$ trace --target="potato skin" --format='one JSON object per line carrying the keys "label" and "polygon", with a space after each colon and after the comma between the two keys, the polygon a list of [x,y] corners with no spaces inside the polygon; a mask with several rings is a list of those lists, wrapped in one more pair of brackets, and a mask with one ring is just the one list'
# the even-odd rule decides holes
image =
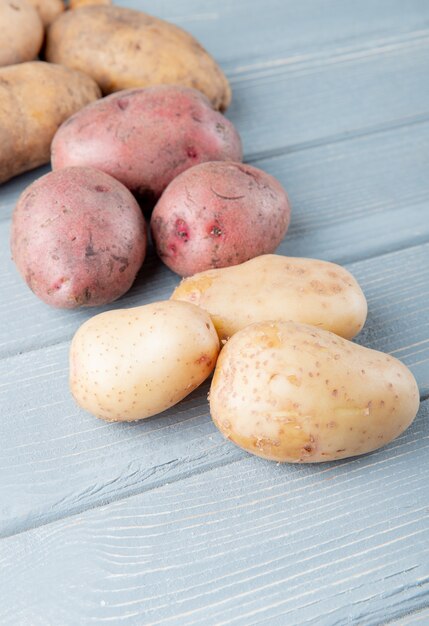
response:
{"label": "potato skin", "polygon": [[53,140],[51,151],[52,165],[54,169],[72,165],[96,167],[118,179],[141,199],[152,205],[169,183],[179,174],[192,166],[205,161],[226,160],[242,160],[241,140],[233,125],[221,114],[214,110],[208,99],[197,90],[178,86],[161,85],[156,87],[121,91],[89,105],[70,118],[60,127]]}
{"label": "potato skin", "polygon": [[60,14],[64,12],[65,8],[65,3],[61,0],[27,0],[37,11],[45,27],[49,26]]}
{"label": "potato skin", "polygon": [[48,61],[63,64],[85,72],[95,79],[105,94],[125,89],[163,84],[177,84],[198,89],[206,95],[216,109],[225,110],[231,101],[231,92],[227,79],[215,61],[191,35],[175,25],[141,12],[116,6],[86,6],[74,11],[66,12],[50,27],[47,40],[46,57]]}
{"label": "potato skin", "polygon": [[74,336],[70,351],[70,387],[75,400],[81,407],[100,418],[110,421],[132,421],[146,418],[161,412],[174,405],[190,393],[206,379],[214,368],[219,349],[218,337],[208,314],[201,309],[188,303],[165,301],[125,310],[115,310],[95,316],[83,324]]}
{"label": "potato skin", "polygon": [[26,0],[0,0],[0,31],[1,35],[0,56],[0,66],[7,66],[32,60],[36,58],[41,48],[43,42],[44,32],[42,21],[34,7]]}
{"label": "potato skin", "polygon": [[11,249],[13,258],[23,278],[35,294],[45,302],[55,307],[66,308],[101,305],[117,299],[130,288],[145,257],[146,245],[146,226],[138,204],[130,192],[120,183],[106,174],[90,168],[66,168],[46,175],[33,182],[21,195],[13,213],[11,236]]}
{"label": "potato skin", "polygon": [[50,158],[50,144],[57,129],[62,122],[78,110],[101,95],[98,86],[90,77],[65,67],[41,62],[29,62],[0,69],[0,109],[8,123],[0,125],[0,183],[5,181],[16,175],[34,168],[48,162]]}
{"label": "potato skin", "polygon": [[290,322],[259,322],[245,328],[234,335],[222,350],[218,360],[210,391],[210,408],[212,417],[219,430],[229,439],[247,451],[267,459],[283,462],[307,463],[336,460],[369,452],[387,444],[403,432],[415,418],[419,404],[419,392],[415,379],[406,366],[391,356],[354,344],[331,333],[306,325]]}
{"label": "potato skin", "polygon": [[227,162],[207,162],[189,169],[174,179],[166,189],[154,209],[151,220],[152,235],[159,255],[166,265],[181,276],[188,276],[205,270],[240,264],[256,256],[273,252],[281,241],[288,228],[290,217],[290,206],[286,192],[277,180],[265,172],[246,164]]}
{"label": "potato skin", "polygon": [[184,279],[172,294],[171,299],[191,302],[203,308],[209,312],[221,340],[227,339],[249,324],[270,319],[287,321],[292,320],[312,325],[335,333],[347,339],[353,338],[363,327],[367,314],[367,302],[359,284],[347,270],[334,263],[313,259],[287,257],[278,255],[263,255],[236,266],[206,271]]}
{"label": "potato skin", "polygon": [[73,10],[76,9],[86,6],[93,5],[111,5],[113,1],[109,0],[70,0],[69,3],[69,8]]}

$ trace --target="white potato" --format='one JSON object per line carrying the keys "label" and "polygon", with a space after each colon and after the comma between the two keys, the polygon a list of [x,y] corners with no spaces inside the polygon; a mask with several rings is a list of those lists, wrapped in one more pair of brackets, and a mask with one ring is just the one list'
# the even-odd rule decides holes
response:
{"label": "white potato", "polygon": [[388,355],[352,343],[329,332],[293,322],[261,322],[248,326],[234,335],[220,353],[210,391],[210,407],[213,420],[223,434],[240,447],[259,456],[281,462],[315,462],[336,460],[372,451],[388,443],[402,433],[414,419],[419,405],[419,391],[412,373],[398,360]]}
{"label": "white potato", "polygon": [[70,387],[76,402],[83,408],[100,418],[110,421],[132,421],[152,416],[174,405],[190,393],[206,379],[214,368],[219,349],[219,342],[216,332],[208,314],[194,305],[180,302],[158,302],[136,308],[109,311],[93,317],[82,325],[73,338],[70,353]]}
{"label": "white potato", "polygon": [[358,283],[347,270],[336,264],[314,259],[286,257],[269,253],[235,266],[205,271],[183,280],[172,295],[172,299],[192,302],[208,311],[221,339],[227,338],[253,322],[276,319],[286,321],[291,320],[310,324],[335,333],[347,339],[354,337],[364,325],[367,313],[366,299]]}

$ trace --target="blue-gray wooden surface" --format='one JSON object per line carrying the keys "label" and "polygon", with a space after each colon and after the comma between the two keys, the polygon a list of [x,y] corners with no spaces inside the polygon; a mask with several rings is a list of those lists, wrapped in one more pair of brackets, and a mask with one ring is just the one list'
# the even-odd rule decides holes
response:
{"label": "blue-gray wooden surface", "polygon": [[[391,445],[371,455],[321,466],[283,466],[253,458],[226,442],[211,424],[206,401],[207,385],[162,416],[136,424],[105,424],[75,407],[67,388],[68,341],[79,324],[97,311],[59,312],[40,303],[22,283],[9,258],[8,237],[12,207],[23,188],[48,168],[21,176],[0,188],[0,536],[0,624],[34,626],[101,624],[225,625],[429,625],[429,206],[429,2],[425,0],[305,0],[130,0],[127,5],[153,12],[180,25],[196,35],[221,63],[232,82],[234,101],[228,114],[242,133],[246,159],[277,176],[287,188],[293,204],[293,223],[280,251],[285,254],[318,257],[344,263],[361,282],[369,303],[368,322],[358,342],[395,354],[411,368],[418,380],[423,405],[413,426]],[[134,288],[116,306],[131,306],[167,297],[178,279],[150,256]]]}

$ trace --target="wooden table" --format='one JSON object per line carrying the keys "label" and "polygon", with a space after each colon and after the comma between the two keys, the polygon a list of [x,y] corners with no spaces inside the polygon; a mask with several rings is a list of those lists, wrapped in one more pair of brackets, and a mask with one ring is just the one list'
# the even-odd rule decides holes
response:
{"label": "wooden table", "polygon": [[[225,625],[318,625],[429,624],[429,314],[429,2],[422,0],[166,0],[153,2],[134,0],[134,6],[167,18],[194,33],[223,66],[231,81],[235,99],[228,113],[243,137],[246,160],[278,177],[289,192],[293,206],[292,226],[280,250],[283,254],[319,257],[345,264],[361,282],[369,303],[369,319],[357,342],[392,353],[413,370],[421,389],[422,407],[412,427],[387,448],[359,458],[324,465],[282,466],[249,456],[223,439],[211,422],[206,403],[207,384],[171,411],[138,424],[106,424],[76,408],[67,389],[69,340],[81,322],[98,311],[56,311],[39,302],[23,284],[9,258],[8,239],[11,212],[19,192],[47,168],[21,176],[0,189],[0,416],[0,623],[27,626],[99,624]],[[132,306],[168,297],[178,279],[151,256],[132,291],[112,307]]]}

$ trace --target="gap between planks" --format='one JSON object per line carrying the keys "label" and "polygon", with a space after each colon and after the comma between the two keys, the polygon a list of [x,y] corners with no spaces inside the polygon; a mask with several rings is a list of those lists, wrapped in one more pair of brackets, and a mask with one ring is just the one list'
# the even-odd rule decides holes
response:
{"label": "gap between planks", "polygon": [[[20,561],[27,562],[32,549],[52,563],[62,551],[57,548],[69,541],[78,550],[77,563],[87,566],[85,541],[90,539],[90,570],[107,573],[106,577],[90,576],[91,592],[95,592],[95,600],[109,598],[103,621],[115,620],[115,610],[121,613],[127,603],[139,612],[146,607],[153,616],[174,593],[181,606],[198,598],[206,598],[189,613],[195,614],[205,607],[214,609],[217,618],[217,606],[228,604],[239,596],[240,602],[233,609],[250,604],[254,593],[268,593],[271,608],[301,599],[300,609],[312,604],[312,590],[305,578],[310,575],[313,582],[320,582],[324,593],[332,593],[338,584],[357,579],[370,572],[380,572],[376,562],[386,563],[379,551],[388,547],[388,568],[376,582],[398,575],[395,562],[404,563],[406,556],[398,559],[397,543],[426,531],[421,527],[423,500],[397,509],[397,489],[399,449],[404,445],[397,441],[393,448],[321,469],[319,479],[309,484],[311,471],[282,472],[282,468],[245,456],[243,472],[223,471],[216,477],[225,488],[219,492],[214,480],[207,490],[207,478],[193,480],[180,490],[168,487],[157,496],[132,502],[123,501],[98,513],[90,513],[79,520],[68,520],[21,540]],[[415,490],[416,482],[424,489],[424,482],[418,470],[410,474],[413,464],[405,461],[399,483],[405,486],[410,497],[420,492]],[[351,504],[364,497],[370,503],[372,489],[381,496],[377,505],[384,517],[373,516],[370,506],[362,509],[363,518],[356,518]],[[181,588],[156,587],[156,580],[143,578],[148,574],[162,576],[164,583],[174,571],[180,571],[182,576],[173,576]],[[299,557],[293,572],[285,561],[280,542],[287,537],[289,551]],[[411,440],[409,453],[424,470],[424,448],[417,449]],[[186,554],[186,543],[176,534],[180,531],[200,541]],[[73,595],[75,588],[70,584],[77,581],[76,564],[72,564],[66,576],[68,587]],[[256,556],[250,567],[243,546],[255,546]],[[387,493],[383,493],[378,477],[392,477]],[[308,499],[322,517],[308,516]],[[147,559],[160,553],[156,569],[151,569]],[[386,523],[385,512],[395,512],[395,524]],[[416,564],[408,562],[402,573],[416,570]],[[282,591],[285,584],[295,594],[289,598]],[[193,565],[208,572],[208,577],[194,572]],[[8,581],[15,579],[14,567],[8,570]],[[308,545],[302,545],[303,521]],[[148,605],[148,601],[159,598],[161,605]],[[167,616],[163,623],[187,614]],[[400,553],[409,551],[409,545],[400,545]],[[111,596],[114,591],[120,591],[119,600]],[[328,523],[335,526],[335,533],[329,532]],[[338,502],[338,494],[344,494],[346,500]],[[321,541],[317,539],[321,529],[325,531]],[[250,489],[250,498],[246,498],[243,490]],[[186,581],[193,576],[194,584],[188,585]],[[340,558],[330,559],[335,550]],[[355,565],[356,556],[360,557],[360,565]],[[341,545],[337,546],[338,532],[341,538]],[[332,577],[327,586],[326,574]],[[41,572],[45,566],[45,560],[40,564]],[[65,541],[60,537],[70,532]],[[419,523],[417,528],[404,530]],[[414,436],[421,433],[414,428]],[[204,532],[195,534],[200,527]],[[375,468],[371,475],[366,471]],[[333,487],[330,478],[336,479]]]}
{"label": "gap between planks", "polygon": [[253,153],[244,154],[244,162],[251,163],[257,162],[279,157],[290,154],[321,147],[359,139],[371,136],[418,125],[423,124],[429,121],[429,111],[427,113],[391,121],[392,122],[382,123],[347,132],[340,133],[309,141],[305,141],[295,144]]}
{"label": "gap between planks", "polygon": [[[59,512],[37,523],[25,525],[13,532],[0,532],[0,538],[12,537],[68,519],[72,518],[103,507],[128,500],[137,496],[146,494],[185,480],[195,478],[217,469],[227,467],[254,458],[250,453],[244,452],[236,446],[225,440],[223,445],[228,448],[226,453],[216,461],[210,462],[205,465],[195,466],[193,461],[188,458],[188,466],[192,466],[191,470],[169,475],[166,483],[162,475],[158,480],[138,488],[128,487],[126,493],[110,497],[106,495],[101,501],[96,501],[92,504],[86,503],[81,506],[74,505],[65,515]],[[323,467],[319,464],[322,473],[332,471],[345,465],[365,460],[378,452],[378,451],[342,460],[338,462],[332,462]],[[409,428],[394,441],[380,449],[383,453],[392,444],[397,447],[412,445],[413,440],[402,445],[401,441],[408,436]],[[429,408],[428,400],[422,400],[416,420]],[[390,457],[381,461],[376,461],[375,464],[388,462]],[[283,464],[266,461],[268,465],[281,465]],[[171,465],[175,461],[168,461],[164,466]],[[184,465],[187,459],[182,458],[180,463]],[[397,460],[401,455],[396,455],[391,457]],[[162,466],[155,467],[151,470],[159,470]],[[202,455],[206,456],[208,451],[204,450]],[[360,471],[359,464],[354,471]],[[315,463],[310,465],[314,467]]]}

